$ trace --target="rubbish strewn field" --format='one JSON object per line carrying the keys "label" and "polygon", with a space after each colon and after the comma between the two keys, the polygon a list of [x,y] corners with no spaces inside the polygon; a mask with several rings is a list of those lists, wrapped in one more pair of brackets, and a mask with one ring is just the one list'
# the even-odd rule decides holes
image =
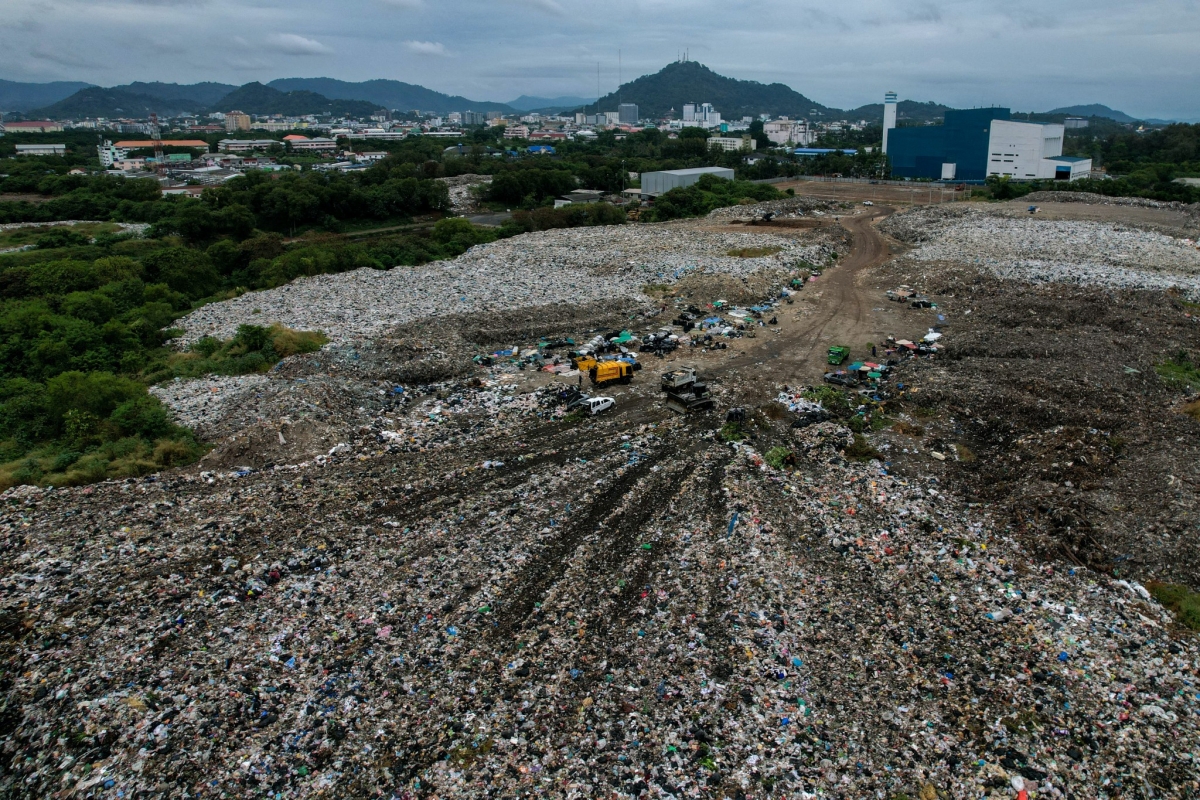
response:
{"label": "rubbish strewn field", "polygon": [[[868,215],[844,209],[843,220],[771,235],[726,233],[725,220],[625,230],[602,241],[547,233],[477,252],[376,302],[356,283],[307,283],[222,304],[187,323],[189,337],[275,314],[321,313],[362,301],[322,352],[287,360],[269,377],[162,387],[161,394],[218,443],[202,465],[138,481],[6,493],[0,639],[7,683],[5,792],[14,796],[522,797],[981,797],[1172,798],[1198,795],[1197,641],[1144,587],[1153,577],[1200,587],[1194,568],[1197,425],[1181,408],[1189,392],[1157,377],[1162,360],[1200,352],[1197,309],[1178,295],[1079,282],[1028,282],[974,263],[981,230],[1008,231],[996,258],[1010,258],[1024,229],[1050,249],[1070,220],[1011,222],[1001,209],[960,217],[905,214],[885,222],[918,248],[894,261]],[[686,343],[661,358],[643,352],[632,385],[607,388],[617,407],[596,417],[567,414],[554,398],[584,377],[516,363],[539,337],[573,337],[579,345],[617,329],[643,339],[665,327]],[[818,383],[827,347],[843,343],[864,359],[884,323],[896,337],[917,340],[938,325],[944,352],[901,362],[863,408],[805,428],[785,402]],[[682,416],[664,409],[658,373],[690,363],[709,381],[718,411]],[[937,307],[916,310],[888,301],[876,286],[918,286]],[[1109,264],[1087,236],[1074,238],[1064,265]],[[422,311],[451,288],[470,299],[464,313]],[[1160,231],[1111,231],[1170,253]],[[780,255],[737,260],[727,251],[771,245]],[[761,322],[731,305],[772,300]],[[670,325],[691,306],[704,330]],[[716,307],[714,293],[741,286],[745,296]],[[824,274],[794,279],[801,257]]]}

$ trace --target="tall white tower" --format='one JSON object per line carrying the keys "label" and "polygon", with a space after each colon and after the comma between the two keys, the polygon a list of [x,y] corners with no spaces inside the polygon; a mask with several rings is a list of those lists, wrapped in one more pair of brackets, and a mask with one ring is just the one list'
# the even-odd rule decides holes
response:
{"label": "tall white tower", "polygon": [[884,106],[883,129],[883,138],[882,149],[885,155],[888,151],[888,145],[889,131],[896,128],[897,116],[897,93],[888,91],[885,95]]}

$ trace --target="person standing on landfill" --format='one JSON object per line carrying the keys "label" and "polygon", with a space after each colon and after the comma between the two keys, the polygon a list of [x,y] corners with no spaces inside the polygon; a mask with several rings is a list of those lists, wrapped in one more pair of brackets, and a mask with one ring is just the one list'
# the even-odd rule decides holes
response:
{"label": "person standing on landfill", "polygon": [[582,387],[582,372],[580,372],[578,376],[578,387],[581,391]]}
{"label": "person standing on landfill", "polygon": [[873,343],[872,348],[872,357],[876,357],[877,353],[877,350],[875,345]]}

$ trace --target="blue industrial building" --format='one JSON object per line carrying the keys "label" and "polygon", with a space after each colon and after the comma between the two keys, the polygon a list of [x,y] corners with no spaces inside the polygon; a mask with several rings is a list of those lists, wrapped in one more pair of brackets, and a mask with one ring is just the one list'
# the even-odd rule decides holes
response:
{"label": "blue industrial building", "polygon": [[993,120],[1010,120],[1011,111],[1002,107],[964,110],[946,110],[944,125],[902,128],[889,131],[888,148],[893,177],[910,178],[942,179],[944,164],[955,164],[955,174],[944,177],[961,181],[984,181],[988,174],[989,144]]}
{"label": "blue industrial building", "polygon": [[891,129],[888,133],[887,149],[893,177],[982,183],[990,177],[1022,181],[1039,180],[1076,180],[1089,177],[1091,169],[1091,159],[1062,156],[1066,128],[1061,124],[1039,124],[1013,121],[1008,108],[982,108],[966,110],[947,110],[943,125]]}

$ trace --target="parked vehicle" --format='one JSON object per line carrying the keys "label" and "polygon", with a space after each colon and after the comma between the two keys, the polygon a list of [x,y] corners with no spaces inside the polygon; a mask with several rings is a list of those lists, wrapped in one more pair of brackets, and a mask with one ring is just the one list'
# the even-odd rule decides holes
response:
{"label": "parked vehicle", "polygon": [[841,364],[849,358],[850,352],[850,347],[837,345],[829,348],[828,355],[828,363],[836,366]]}
{"label": "parked vehicle", "polygon": [[615,406],[615,400],[610,397],[602,397],[604,396],[587,399],[585,407],[589,410],[591,415],[594,416]]}
{"label": "parked vehicle", "polygon": [[858,382],[856,374],[844,371],[827,372],[822,379],[827,383],[834,385],[850,388],[857,386]]}

